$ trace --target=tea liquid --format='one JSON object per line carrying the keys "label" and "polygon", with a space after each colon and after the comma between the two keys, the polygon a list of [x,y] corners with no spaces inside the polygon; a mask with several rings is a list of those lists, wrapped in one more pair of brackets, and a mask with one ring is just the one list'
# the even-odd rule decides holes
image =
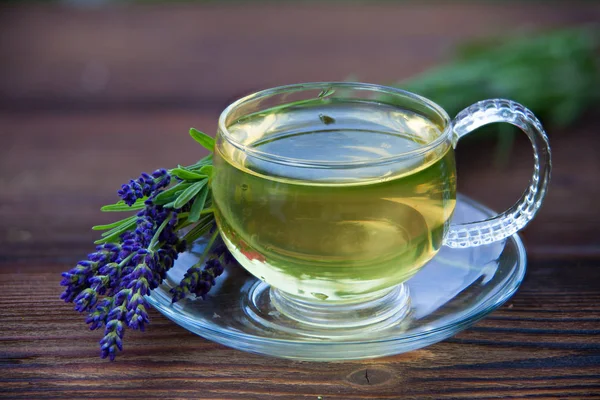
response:
{"label": "tea liquid", "polygon": [[[455,155],[447,142],[426,153],[382,163],[377,161],[420,148],[441,135],[440,129],[426,118],[412,112],[367,101],[332,101],[326,105],[289,107],[244,118],[228,128],[235,140],[250,148],[287,159],[276,162],[251,156],[221,139],[215,151],[213,189],[218,221],[228,245],[236,257],[248,271],[272,285],[291,294],[314,300],[351,300],[357,296],[387,288],[405,281],[436,254],[441,245],[455,206]],[[334,168],[318,168],[319,161],[355,163],[354,167]],[[309,166],[292,165],[313,163]]]}

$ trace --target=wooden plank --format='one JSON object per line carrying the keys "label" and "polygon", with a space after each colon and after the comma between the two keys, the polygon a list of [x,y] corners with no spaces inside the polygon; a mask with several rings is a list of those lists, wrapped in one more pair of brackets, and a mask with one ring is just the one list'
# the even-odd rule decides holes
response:
{"label": "wooden plank", "polygon": [[231,99],[258,89],[296,82],[343,80],[352,75],[368,82],[386,83],[410,76],[446,58],[451,47],[463,39],[596,21],[600,20],[600,5],[596,2],[586,2],[478,3],[443,2],[423,5],[414,2],[367,4],[300,4],[291,2],[275,6],[271,4],[205,5],[190,4],[116,5],[82,8],[40,4],[17,7],[5,4],[0,10],[0,109],[29,111],[34,110],[122,109],[126,107],[164,108],[222,109]]}
{"label": "wooden plank", "polygon": [[56,301],[60,291],[56,277],[65,266],[60,264],[40,264],[44,272],[0,266],[0,398],[11,398],[140,397],[263,398],[292,399],[317,397],[349,399],[402,398],[406,396],[437,398],[476,398],[500,396],[531,396],[582,397],[600,393],[600,310],[597,299],[600,293],[596,284],[600,276],[597,263],[557,262],[552,264],[534,263],[521,289],[509,303],[480,323],[449,340],[411,353],[385,358],[350,362],[316,363],[275,359],[240,352],[207,341],[184,330],[153,311],[149,328],[146,333],[128,332],[125,341],[125,351],[114,364],[97,358],[100,333],[86,330],[81,317],[67,305]]}

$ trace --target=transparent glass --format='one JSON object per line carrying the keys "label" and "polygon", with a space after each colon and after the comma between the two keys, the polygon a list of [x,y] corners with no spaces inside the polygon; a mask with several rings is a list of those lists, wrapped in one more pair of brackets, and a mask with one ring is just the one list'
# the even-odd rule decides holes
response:
{"label": "transparent glass", "polygon": [[[215,150],[212,188],[219,230],[228,248],[243,267],[270,287],[269,299],[260,304],[277,309],[292,324],[285,329],[307,332],[313,337],[334,338],[341,334],[351,337],[396,326],[410,313],[410,293],[404,282],[413,276],[444,247],[463,248],[490,244],[511,236],[531,220],[543,202],[550,174],[550,152],[546,136],[538,120],[523,106],[507,100],[486,100],[467,108],[452,121],[443,109],[425,98],[397,89],[361,83],[308,83],[269,89],[246,97],[232,104],[221,114]],[[478,221],[452,225],[451,221],[456,205],[456,175],[453,150],[460,138],[478,127],[493,122],[508,122],[521,128],[531,139],[534,152],[534,172],[529,186],[520,200],[506,212]]]}
{"label": "transparent glass", "polygon": [[[265,355],[304,360],[321,361],[346,360],[387,356],[422,348],[450,337],[475,323],[509,299],[522,282],[526,269],[526,254],[520,238],[515,234],[505,240],[476,247],[456,248],[444,246],[436,256],[403,285],[410,293],[410,311],[402,318],[379,329],[330,329],[325,333],[318,327],[296,322],[279,311],[273,304],[268,284],[257,279],[236,264],[228,265],[206,299],[190,297],[173,304],[171,300],[170,289],[179,283],[189,267],[199,262],[210,237],[203,237],[175,261],[175,266],[168,271],[166,280],[152,292],[148,300],[155,309],[186,329],[215,342],[241,350]],[[459,194],[453,218],[453,223],[466,223],[493,217],[496,213]]]}

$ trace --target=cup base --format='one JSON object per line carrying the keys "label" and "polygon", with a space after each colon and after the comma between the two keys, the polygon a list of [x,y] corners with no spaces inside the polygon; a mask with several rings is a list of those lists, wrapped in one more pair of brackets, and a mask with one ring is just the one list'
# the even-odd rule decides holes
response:
{"label": "cup base", "polygon": [[291,295],[271,287],[266,282],[258,281],[249,291],[244,300],[244,307],[247,317],[263,328],[280,332],[284,331],[295,336],[301,336],[325,340],[338,339],[350,339],[354,337],[364,337],[367,332],[372,334],[380,330],[388,329],[401,323],[410,312],[410,300],[408,287],[404,284],[378,292],[360,302],[350,303],[341,303],[321,301],[311,301]]}

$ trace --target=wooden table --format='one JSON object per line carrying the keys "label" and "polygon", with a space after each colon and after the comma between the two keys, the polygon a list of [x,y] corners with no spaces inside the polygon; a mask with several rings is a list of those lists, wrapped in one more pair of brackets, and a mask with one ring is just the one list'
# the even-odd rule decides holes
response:
{"label": "wooden table", "polygon": [[[299,81],[342,80],[352,74],[364,81],[387,82],[412,75],[446,58],[452,45],[463,39],[538,27],[553,27],[600,20],[599,3],[505,3],[424,5],[386,2],[376,5],[299,5],[291,3],[248,6],[215,4],[133,5],[69,8],[57,5],[2,5],[0,15],[0,398],[244,398],[272,399],[493,398],[600,398],[600,184],[600,126],[592,114],[568,131],[550,131],[555,166],[551,188],[544,208],[523,234],[529,254],[529,270],[521,289],[508,303],[475,326],[446,341],[408,354],[364,361],[331,363],[295,362],[247,354],[218,345],[191,334],[153,311],[147,333],[127,333],[124,351],[114,364],[98,358],[99,332],[87,331],[82,317],[58,299],[60,274],[89,252],[96,234],[88,228],[111,218],[98,212],[100,205],[114,201],[118,186],[141,171],[193,161],[203,155],[185,134],[190,125],[214,133],[218,113],[232,100],[255,89]],[[496,209],[504,209],[517,198],[531,173],[530,145],[519,140],[508,167],[493,170],[488,151],[474,151],[468,144],[459,149],[459,190]]]}

